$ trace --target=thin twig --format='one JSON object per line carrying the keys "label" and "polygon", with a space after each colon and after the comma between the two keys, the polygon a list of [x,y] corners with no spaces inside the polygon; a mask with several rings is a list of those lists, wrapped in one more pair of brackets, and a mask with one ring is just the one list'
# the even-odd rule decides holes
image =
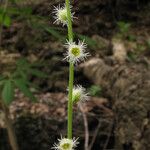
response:
{"label": "thin twig", "polygon": [[88,126],[88,122],[86,114],[83,109],[82,105],[80,104],[79,103],[79,107],[81,111],[83,118],[84,122],[85,134],[85,139],[84,148],[85,150],[89,150],[88,146],[89,140],[89,133]]}
{"label": "thin twig", "polygon": [[19,150],[17,142],[17,140],[13,126],[11,121],[9,117],[9,111],[7,107],[3,102],[2,100],[1,102],[2,106],[5,118],[3,119],[5,119],[5,123],[7,130],[10,143],[10,144],[12,148],[12,150]]}
{"label": "thin twig", "polygon": [[104,145],[103,150],[107,150],[106,149],[108,145],[108,141],[109,143],[110,137],[112,132],[113,124],[114,121],[112,121],[109,127],[109,133],[106,141]]}
{"label": "thin twig", "polygon": [[101,125],[100,120],[99,122],[96,129],[95,130],[94,135],[91,142],[89,146],[89,150],[91,150],[93,146],[95,141],[98,134],[98,132],[100,128]]}

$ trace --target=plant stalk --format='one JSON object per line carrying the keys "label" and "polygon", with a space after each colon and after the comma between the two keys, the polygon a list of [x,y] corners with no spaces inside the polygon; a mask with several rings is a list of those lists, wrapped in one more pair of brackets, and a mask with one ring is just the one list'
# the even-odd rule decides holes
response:
{"label": "plant stalk", "polygon": [[[70,139],[72,139],[72,129],[73,113],[73,109],[72,94],[73,89],[74,77],[74,63],[70,62],[69,63],[69,87],[68,102],[68,126],[67,137]],[[68,38],[71,43],[73,41],[73,37],[72,22],[71,13],[70,4],[70,0],[66,0],[67,15],[68,21],[67,28],[68,26]]]}
{"label": "plant stalk", "polygon": [[17,140],[13,126],[11,121],[9,117],[9,111],[7,107],[3,102],[4,101],[1,101],[2,107],[4,114],[5,123],[7,130],[10,144],[12,148],[12,150],[19,150],[18,143],[17,145]]}
{"label": "plant stalk", "polygon": [[70,63],[69,68],[69,93],[68,108],[68,138],[71,139],[72,139],[72,128],[73,114],[73,110],[72,95],[73,87],[74,73],[74,64],[72,63]]}
{"label": "plant stalk", "polygon": [[70,4],[70,0],[66,0],[67,16],[68,20],[67,28],[68,26],[68,37],[70,42],[73,41],[73,33],[72,24],[71,11]]}

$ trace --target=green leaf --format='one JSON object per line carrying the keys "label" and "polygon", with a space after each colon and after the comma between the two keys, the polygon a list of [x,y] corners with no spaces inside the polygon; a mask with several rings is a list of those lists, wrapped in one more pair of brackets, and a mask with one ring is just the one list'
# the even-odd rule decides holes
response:
{"label": "green leaf", "polygon": [[0,81],[4,79],[5,79],[5,77],[1,75],[0,76]]}
{"label": "green leaf", "polygon": [[27,80],[27,73],[26,73],[21,70],[19,70],[19,73],[21,77],[25,80]]}
{"label": "green leaf", "polygon": [[29,97],[32,101],[36,101],[36,99],[28,87],[26,82],[24,81],[26,80],[19,78],[21,79],[15,79],[14,81],[16,86],[23,92],[25,96]]}
{"label": "green leaf", "polygon": [[41,71],[37,69],[30,69],[29,72],[31,74],[38,77],[43,78],[47,78],[48,76],[44,73]]}
{"label": "green leaf", "polygon": [[21,59],[18,59],[16,63],[18,67],[28,67],[30,65],[28,61],[26,60],[28,59],[23,58],[19,58]]}
{"label": "green leaf", "polygon": [[148,39],[147,41],[147,45],[150,49],[150,39]]}
{"label": "green leaf", "polygon": [[102,92],[102,88],[101,87],[96,85],[93,85],[88,89],[91,96],[100,96]]}
{"label": "green leaf", "polygon": [[6,80],[1,80],[0,82],[0,86],[3,86]]}
{"label": "green leaf", "polygon": [[5,76],[1,75],[0,76],[0,86],[3,86],[4,84],[7,80]]}
{"label": "green leaf", "polygon": [[125,33],[128,32],[131,25],[130,23],[122,22],[124,21],[121,21],[117,22],[117,24],[121,33]]}
{"label": "green leaf", "polygon": [[66,38],[64,36],[59,33],[61,32],[58,32],[58,31],[54,29],[49,27],[43,26],[43,28],[44,28],[46,32],[50,33],[50,34],[58,39],[62,40],[62,41]]}
{"label": "green leaf", "polygon": [[6,78],[6,77],[2,75],[0,75],[0,86],[3,86],[4,82],[5,84]]}
{"label": "green leaf", "polygon": [[19,8],[21,15],[31,15],[32,13],[32,8],[30,7],[24,7],[20,9]]}
{"label": "green leaf", "polygon": [[[11,15],[17,15],[26,17],[27,16],[32,14],[32,8],[30,7],[21,7],[23,8],[19,7],[10,7],[7,9],[7,13]],[[1,13],[1,8],[0,11]]]}
{"label": "green leaf", "polygon": [[14,88],[13,84],[11,80],[7,80],[6,82],[5,80],[4,86],[2,92],[2,98],[4,101],[4,103],[8,105],[13,101],[14,97]]}
{"label": "green leaf", "polygon": [[131,52],[129,52],[128,55],[128,59],[131,61],[136,61],[137,55],[135,53]]}
{"label": "green leaf", "polygon": [[9,27],[11,24],[11,18],[7,15],[0,14],[0,23],[7,27]]}
{"label": "green leaf", "polygon": [[47,65],[48,62],[47,61],[41,62],[37,61],[39,62],[34,62],[30,64],[30,67],[42,67],[46,65]]}
{"label": "green leaf", "polygon": [[5,16],[4,21],[4,26],[9,27],[11,24],[11,18],[9,16]]}
{"label": "green leaf", "polygon": [[128,40],[130,41],[134,41],[132,42],[136,41],[136,36],[132,35],[128,35]]}

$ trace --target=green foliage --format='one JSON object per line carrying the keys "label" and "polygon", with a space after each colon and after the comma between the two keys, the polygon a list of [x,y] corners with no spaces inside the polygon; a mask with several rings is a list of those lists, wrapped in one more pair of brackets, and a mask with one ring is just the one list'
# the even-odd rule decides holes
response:
{"label": "green foliage", "polygon": [[29,97],[32,101],[35,101],[36,99],[32,93],[29,89],[28,87],[28,83],[26,82],[27,81],[22,78],[19,79],[15,79],[14,82],[17,88],[18,88],[23,92],[25,96]]}
{"label": "green foliage", "polygon": [[4,76],[0,75],[0,82],[1,82],[5,79]]}
{"label": "green foliage", "polygon": [[93,96],[100,96],[102,91],[102,88],[101,87],[96,85],[92,85],[88,90],[90,95]]}
{"label": "green foliage", "polygon": [[22,58],[23,59],[19,59],[16,64],[17,68],[13,75],[15,77],[20,77],[24,79],[27,79],[28,76],[31,75],[42,78],[44,78],[48,77],[45,73],[41,72],[38,68],[37,70],[38,65],[36,63],[36,68],[34,62],[33,64],[29,63],[26,59]]}
{"label": "green foliage", "polygon": [[120,21],[121,22],[117,22],[117,24],[119,31],[116,35],[116,37],[123,40],[127,40],[131,42],[136,42],[136,40],[137,40],[135,35],[134,35],[129,32],[130,30],[131,24],[126,22]]}
{"label": "green foliage", "polygon": [[49,33],[56,38],[62,41],[64,41],[66,38],[64,35],[60,34],[60,32],[55,29],[51,27],[45,26],[43,26],[43,29],[47,32]]}
{"label": "green foliage", "polygon": [[146,42],[148,47],[149,49],[150,47],[150,40],[149,38]]}
{"label": "green foliage", "polygon": [[128,55],[128,59],[131,61],[136,61],[137,55],[135,52],[129,52]]}
{"label": "green foliage", "polygon": [[29,69],[30,74],[31,74],[40,78],[44,78],[48,76],[46,74],[42,72],[37,69]]}
{"label": "green foliage", "polygon": [[131,41],[135,42],[136,40],[136,36],[132,35],[128,35],[128,40]]}
{"label": "green foliage", "polygon": [[9,104],[13,101],[14,97],[14,86],[12,81],[10,80],[12,79],[9,79],[5,81],[4,84],[2,92],[2,98],[4,101],[4,103],[8,105]]}
{"label": "green foliage", "polygon": [[9,105],[14,99],[14,90],[17,88],[26,96],[30,98],[32,101],[36,101],[36,99],[33,94],[30,90],[30,85],[32,85],[29,80],[28,77],[31,75],[38,77],[43,78],[47,77],[47,75],[39,70],[38,68],[37,70],[38,64],[34,64],[29,63],[26,59],[22,58],[23,59],[19,59],[16,63],[16,69],[12,72],[6,75],[1,75],[0,78],[0,86],[2,89],[2,98],[5,103],[5,104]]}
{"label": "green foliage", "polygon": [[121,39],[125,40],[123,39],[129,39],[127,40],[131,41],[135,40],[135,37],[129,34],[129,30],[131,25],[130,23],[125,23],[127,22],[119,21],[121,22],[117,22],[117,26],[119,31],[116,36],[117,38]]}
{"label": "green foliage", "polygon": [[[7,14],[11,16],[16,15],[18,15],[24,17],[29,17],[27,16],[32,14],[32,8],[28,7],[23,7],[21,8],[17,7],[13,7],[9,6],[7,10]],[[4,13],[2,12],[4,11],[2,7],[0,7],[0,13]]]}
{"label": "green foliage", "polygon": [[11,18],[7,15],[3,15],[1,12],[0,14],[0,24],[5,25],[3,26],[9,27],[11,24]]}
{"label": "green foliage", "polygon": [[2,25],[6,27],[9,27],[11,23],[11,19],[9,15],[7,13],[7,8],[4,7],[3,8],[1,4],[0,9],[0,25]]}
{"label": "green foliage", "polygon": [[117,23],[120,33],[124,35],[124,34],[128,33],[129,29],[131,25],[130,23],[126,23],[126,22],[121,21]]}
{"label": "green foliage", "polygon": [[146,49],[145,45],[141,44],[137,44],[137,53],[141,53],[145,51]]}

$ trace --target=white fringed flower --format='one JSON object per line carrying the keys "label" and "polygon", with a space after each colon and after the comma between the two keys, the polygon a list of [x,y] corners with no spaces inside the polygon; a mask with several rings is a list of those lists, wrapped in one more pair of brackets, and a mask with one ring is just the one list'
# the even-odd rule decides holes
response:
{"label": "white fringed flower", "polygon": [[[63,27],[65,24],[66,26],[68,21],[67,16],[67,9],[65,5],[64,3],[64,6],[61,7],[59,4],[56,8],[54,5],[54,12],[53,10],[54,15],[54,19],[55,19],[54,23],[59,24],[63,24]],[[73,15],[76,13],[71,13],[71,18],[73,22],[73,18],[75,18]]]}
{"label": "white fringed flower", "polygon": [[58,143],[57,144],[55,143],[53,147],[52,148],[52,149],[59,150],[76,150],[74,149],[78,146],[76,145],[80,143],[76,140],[79,140],[74,138],[72,139],[62,138],[61,136],[61,139],[58,139]]}
{"label": "white fringed flower", "polygon": [[82,85],[78,85],[74,87],[73,90],[72,98],[73,102],[74,103],[87,101],[89,98],[88,93],[86,93],[86,89],[81,86]]}
{"label": "white fringed flower", "polygon": [[68,61],[70,61],[76,64],[77,63],[81,61],[83,61],[89,56],[91,55],[87,52],[85,52],[85,50],[87,46],[84,42],[84,41],[81,42],[80,40],[77,45],[75,42],[70,42],[68,41],[65,46],[66,46],[67,50],[68,49],[66,53],[65,54],[65,59]]}

